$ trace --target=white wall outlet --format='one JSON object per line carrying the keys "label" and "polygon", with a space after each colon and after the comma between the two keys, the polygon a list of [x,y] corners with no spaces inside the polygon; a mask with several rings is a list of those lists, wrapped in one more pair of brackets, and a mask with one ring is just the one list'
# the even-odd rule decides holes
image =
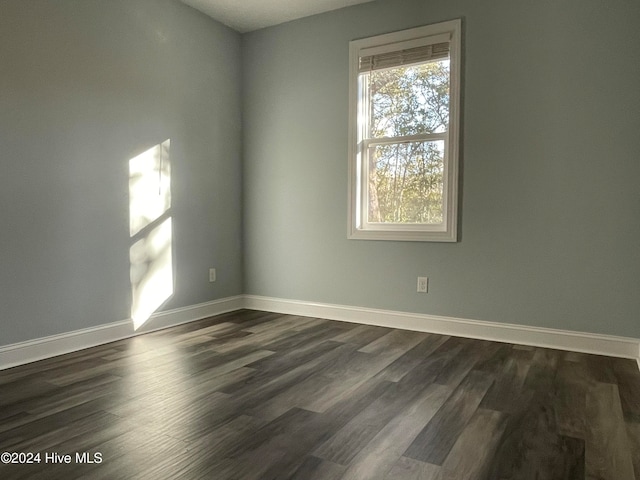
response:
{"label": "white wall outlet", "polygon": [[428,277],[418,277],[417,280],[417,292],[422,293],[427,293],[428,291]]}
{"label": "white wall outlet", "polygon": [[216,280],[216,269],[214,268],[210,268],[209,271],[209,282],[215,282]]}

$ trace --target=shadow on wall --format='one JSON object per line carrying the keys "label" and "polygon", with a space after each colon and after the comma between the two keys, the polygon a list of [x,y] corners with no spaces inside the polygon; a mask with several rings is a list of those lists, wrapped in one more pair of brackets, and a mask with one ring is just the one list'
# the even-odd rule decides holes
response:
{"label": "shadow on wall", "polygon": [[132,293],[131,316],[135,330],[141,327],[159,307],[167,301],[174,293],[174,282],[172,252],[171,179],[170,150],[170,138],[154,146],[141,154],[129,160],[129,206],[130,228],[130,277]]}

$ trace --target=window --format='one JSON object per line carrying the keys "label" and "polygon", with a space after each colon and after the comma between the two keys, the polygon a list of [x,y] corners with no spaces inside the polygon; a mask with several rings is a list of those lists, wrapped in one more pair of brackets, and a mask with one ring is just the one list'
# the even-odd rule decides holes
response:
{"label": "window", "polygon": [[459,125],[460,41],[460,19],[350,42],[350,94],[349,239],[427,241],[456,241]]}

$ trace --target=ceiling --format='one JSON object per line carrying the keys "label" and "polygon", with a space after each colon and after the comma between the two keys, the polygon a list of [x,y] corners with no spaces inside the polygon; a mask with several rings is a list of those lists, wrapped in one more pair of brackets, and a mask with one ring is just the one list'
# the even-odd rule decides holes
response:
{"label": "ceiling", "polygon": [[242,33],[251,31],[308,16],[357,4],[369,2],[374,0],[180,0],[185,3],[228,26]]}

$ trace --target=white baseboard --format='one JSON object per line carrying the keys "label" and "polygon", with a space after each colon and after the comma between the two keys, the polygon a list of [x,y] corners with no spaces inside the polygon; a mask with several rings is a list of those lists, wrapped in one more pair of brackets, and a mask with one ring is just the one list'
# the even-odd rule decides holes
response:
{"label": "white baseboard", "polygon": [[349,322],[494,341],[635,359],[640,369],[640,339],[518,325],[403,312],[248,295],[240,295],[195,305],[161,312],[153,315],[149,321],[138,330],[134,332],[132,320],[126,320],[0,347],[0,370],[27,363],[99,345],[244,308],[287,314],[316,317]]}
{"label": "white baseboard", "polygon": [[136,331],[133,327],[133,323],[130,319],[32,340],[0,347],[0,370],[27,363],[119,340],[141,334],[170,327],[240,309],[243,305],[243,296],[234,296],[191,306],[164,311],[152,315],[150,319],[140,328]]}
{"label": "white baseboard", "polygon": [[244,308],[280,313],[323,318],[342,321],[440,334],[564,350],[618,357],[635,359],[640,369],[640,340],[632,338],[518,325],[422,314],[400,312],[349,306],[300,301],[250,295],[244,295]]}

